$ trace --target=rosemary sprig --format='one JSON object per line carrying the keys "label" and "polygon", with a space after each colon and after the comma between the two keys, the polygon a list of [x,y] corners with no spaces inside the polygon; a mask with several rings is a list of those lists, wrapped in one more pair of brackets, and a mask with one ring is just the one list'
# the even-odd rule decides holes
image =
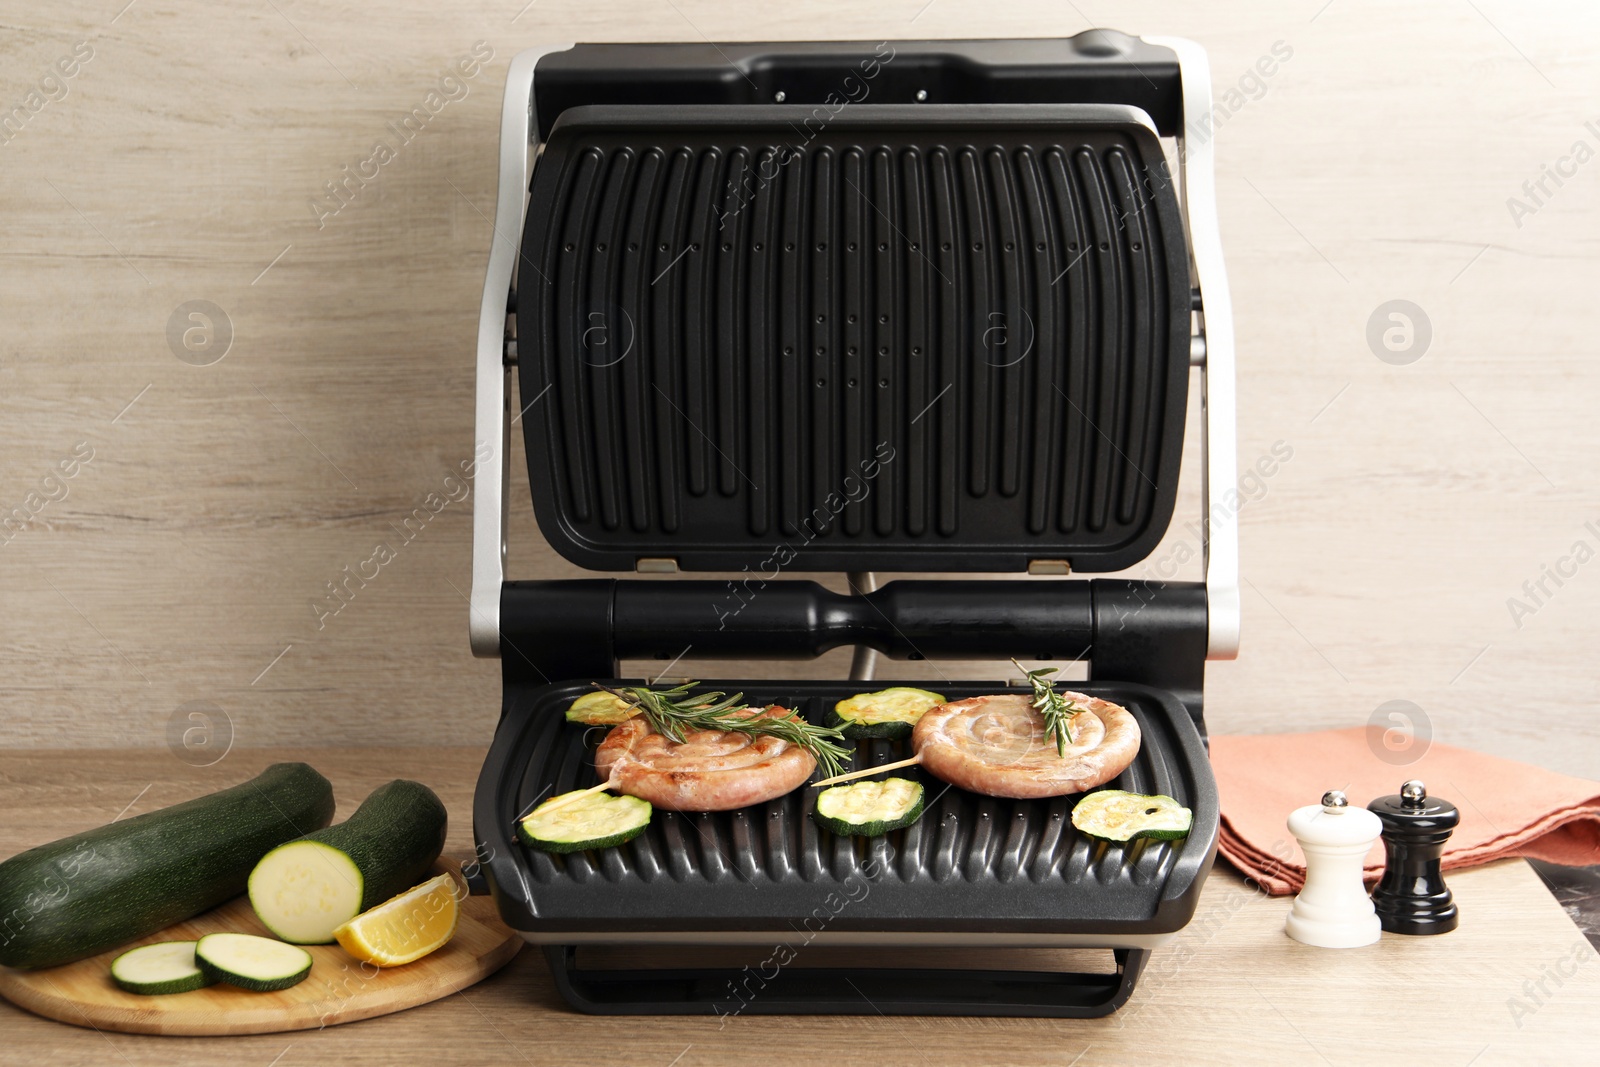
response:
{"label": "rosemary sprig", "polygon": [[1052,667],[1029,670],[1016,660],[1011,660],[1026,677],[1033,690],[1033,706],[1045,721],[1047,738],[1054,737],[1059,756],[1064,757],[1066,745],[1073,741],[1070,723],[1072,718],[1085,710],[1055,690],[1052,677],[1059,669]]}
{"label": "rosemary sprig", "polygon": [[616,689],[595,683],[597,687],[613,694],[639,708],[649,727],[677,743],[684,743],[686,730],[694,729],[727,731],[756,736],[773,736],[809,751],[825,775],[830,777],[843,771],[843,762],[851,757],[853,751],[835,742],[843,739],[842,729],[817,726],[792,711],[781,717],[742,715],[749,707],[739,694],[728,696],[721,692],[690,694],[697,682],[689,682],[679,686],[659,691],[645,687],[627,687]]}

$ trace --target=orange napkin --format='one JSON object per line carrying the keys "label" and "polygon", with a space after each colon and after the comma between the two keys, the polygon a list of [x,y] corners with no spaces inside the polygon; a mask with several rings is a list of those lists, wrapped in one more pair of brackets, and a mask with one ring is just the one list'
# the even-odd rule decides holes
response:
{"label": "orange napkin", "polygon": [[[1285,823],[1292,809],[1317,802],[1326,790],[1343,789],[1351,805],[1365,805],[1378,796],[1398,793],[1403,780],[1423,780],[1430,795],[1456,804],[1462,817],[1443,854],[1443,869],[1467,867],[1510,856],[1534,858],[1566,865],[1600,864],[1600,782],[1570,777],[1514,761],[1433,742],[1416,760],[1398,765],[1381,759],[1382,734],[1359,728],[1296,734],[1212,737],[1211,758],[1221,797],[1220,854],[1273,895],[1295,894],[1305,882],[1304,857]],[[1366,858],[1365,877],[1370,884],[1382,875],[1384,854],[1381,838]]]}

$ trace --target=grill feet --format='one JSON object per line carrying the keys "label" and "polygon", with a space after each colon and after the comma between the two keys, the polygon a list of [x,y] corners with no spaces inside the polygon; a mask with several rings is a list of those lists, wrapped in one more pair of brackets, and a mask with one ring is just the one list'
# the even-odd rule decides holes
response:
{"label": "grill feet", "polygon": [[1115,949],[1116,974],[1052,972],[912,969],[773,967],[771,975],[751,969],[616,970],[580,970],[574,945],[544,947],[558,991],[570,1006],[588,1014],[691,1014],[730,1017],[746,1014],[859,1014],[1087,1018],[1110,1015],[1127,1001],[1150,955],[1150,949]]}

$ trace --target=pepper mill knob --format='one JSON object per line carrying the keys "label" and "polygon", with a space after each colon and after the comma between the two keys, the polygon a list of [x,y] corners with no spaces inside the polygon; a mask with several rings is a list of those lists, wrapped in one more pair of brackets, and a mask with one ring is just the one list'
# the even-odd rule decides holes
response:
{"label": "pepper mill knob", "polygon": [[1396,933],[1422,935],[1446,933],[1458,927],[1459,911],[1441,875],[1442,850],[1461,818],[1454,804],[1428,796],[1423,782],[1414,780],[1403,783],[1399,794],[1376,798],[1368,807],[1382,822],[1386,859],[1385,872],[1371,895],[1383,929]]}
{"label": "pepper mill knob", "polygon": [[1306,881],[1286,921],[1285,932],[1294,939],[1313,946],[1331,948],[1351,948],[1372,944],[1381,938],[1381,927],[1372,903],[1365,890],[1362,877],[1365,857],[1383,828],[1378,816],[1365,809],[1350,806],[1343,792],[1336,790],[1324,794],[1322,802],[1297,809],[1288,818],[1288,827],[1299,842],[1306,859]]}

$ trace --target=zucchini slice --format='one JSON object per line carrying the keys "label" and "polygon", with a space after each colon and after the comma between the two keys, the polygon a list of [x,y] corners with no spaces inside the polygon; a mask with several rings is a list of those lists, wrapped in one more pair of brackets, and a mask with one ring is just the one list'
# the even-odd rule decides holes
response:
{"label": "zucchini slice", "polygon": [[212,985],[212,980],[197,966],[195,954],[196,941],[166,941],[142,946],[123,953],[113,960],[110,971],[114,983],[127,992],[144,995],[160,995],[188,992]]}
{"label": "zucchini slice", "polygon": [[618,846],[639,835],[650,822],[653,809],[649,802],[633,796],[596,793],[577,800],[557,804],[566,794],[547,800],[517,824],[517,835],[524,844],[546,852],[562,854]]}
{"label": "zucchini slice", "polygon": [[919,819],[924,809],[924,787],[911,779],[890,777],[882,780],[865,780],[826,789],[818,795],[813,816],[819,824],[836,834],[844,836],[879,836],[910,825]]}
{"label": "zucchini slice", "polygon": [[581,695],[568,707],[565,716],[568,721],[589,725],[615,725],[634,717],[641,712],[638,707],[609,692],[599,690]]}
{"label": "zucchini slice", "polygon": [[858,694],[836,704],[829,725],[841,727],[844,736],[854,739],[897,739],[909,737],[916,722],[928,711],[946,702],[943,696],[924,690],[908,687],[894,687],[877,692]]}
{"label": "zucchini slice", "polygon": [[1159,840],[1176,840],[1188,837],[1192,824],[1192,811],[1166,795],[1144,795],[1118,790],[1103,790],[1088,794],[1079,800],[1072,813],[1071,820],[1075,827],[1091,837],[1114,842],[1125,842],[1139,838]]}
{"label": "zucchini slice", "polygon": [[255,992],[270,992],[293,987],[307,977],[312,965],[312,957],[306,950],[286,943],[255,935],[226,932],[206,935],[196,943],[194,954],[199,969],[212,980]]}

